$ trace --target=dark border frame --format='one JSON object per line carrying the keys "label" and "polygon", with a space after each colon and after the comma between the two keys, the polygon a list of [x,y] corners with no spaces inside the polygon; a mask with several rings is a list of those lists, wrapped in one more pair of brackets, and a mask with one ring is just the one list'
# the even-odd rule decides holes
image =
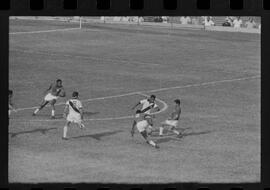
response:
{"label": "dark border frame", "polygon": [[6,109],[0,109],[1,126],[0,141],[0,188],[19,189],[29,189],[33,188],[52,189],[63,189],[69,187],[77,189],[97,189],[101,188],[110,189],[130,189],[134,188],[149,189],[163,189],[170,188],[183,190],[186,189],[198,189],[202,187],[213,190],[237,188],[251,190],[262,190],[270,187],[270,148],[266,145],[270,145],[270,114],[268,110],[269,100],[269,92],[267,88],[269,84],[269,80],[267,66],[270,62],[270,10],[263,10],[263,0],[244,0],[244,8],[241,10],[231,10],[229,6],[229,0],[211,0],[211,5],[210,9],[204,10],[200,10],[196,9],[197,0],[177,0],[177,8],[174,10],[169,10],[163,9],[163,0],[144,0],[144,9],[140,10],[129,10],[129,0],[111,0],[111,6],[109,10],[98,10],[96,7],[96,0],[78,0],[78,8],[74,10],[63,10],[62,0],[44,0],[44,10],[30,10],[29,0],[10,0],[10,10],[0,10],[0,80],[2,92],[1,95],[1,105],[7,106],[8,98],[6,94],[8,87],[8,68],[9,46],[9,16],[70,16],[74,15],[87,16],[111,16],[115,15],[126,16],[145,16],[157,16],[164,15],[173,16],[188,15],[199,16],[203,15],[222,16],[226,15],[239,16],[261,16],[262,27],[261,38],[261,129],[261,183],[227,184],[205,184],[187,183],[165,184],[132,184],[128,185],[122,184],[37,184],[8,184],[8,115]]}

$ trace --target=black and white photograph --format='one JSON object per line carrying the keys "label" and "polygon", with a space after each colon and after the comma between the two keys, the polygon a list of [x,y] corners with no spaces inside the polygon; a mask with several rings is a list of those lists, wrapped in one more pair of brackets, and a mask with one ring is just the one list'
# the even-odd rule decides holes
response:
{"label": "black and white photograph", "polygon": [[182,183],[252,183],[261,181],[261,17],[251,16],[9,16],[9,89],[8,164],[8,183],[111,183],[140,184]]}

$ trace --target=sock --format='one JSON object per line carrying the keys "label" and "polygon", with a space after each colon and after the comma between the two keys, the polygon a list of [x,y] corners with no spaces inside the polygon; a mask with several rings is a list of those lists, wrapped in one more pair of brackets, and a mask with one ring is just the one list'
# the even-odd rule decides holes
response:
{"label": "sock", "polygon": [[55,110],[52,110],[51,114],[52,112],[52,116],[55,116]]}
{"label": "sock", "polygon": [[37,108],[34,112],[34,114],[37,114],[39,110],[39,108]]}
{"label": "sock", "polygon": [[178,135],[180,134],[177,130],[173,130],[174,133]]}
{"label": "sock", "polygon": [[156,142],[155,144],[152,140],[150,140],[148,141],[150,145],[155,146],[156,146]]}
{"label": "sock", "polygon": [[160,128],[159,135],[163,135],[163,129],[165,128],[161,127]]}
{"label": "sock", "polygon": [[66,138],[67,136],[67,126],[64,126],[63,131],[63,137]]}

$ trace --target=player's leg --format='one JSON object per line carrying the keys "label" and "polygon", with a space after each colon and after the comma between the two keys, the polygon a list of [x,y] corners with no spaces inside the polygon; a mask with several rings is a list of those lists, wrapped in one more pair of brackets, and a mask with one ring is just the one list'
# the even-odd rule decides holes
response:
{"label": "player's leg", "polygon": [[135,127],[137,123],[136,120],[134,120],[132,125],[131,134],[132,138],[133,137],[135,132]]}
{"label": "player's leg", "polygon": [[156,148],[160,148],[159,147],[154,141],[148,139],[147,131],[145,130],[141,132],[140,132],[143,137],[146,141],[146,143],[151,145]]}
{"label": "player's leg", "polygon": [[43,100],[38,108],[34,111],[33,116],[34,116],[42,109],[49,103],[49,101]]}
{"label": "player's leg", "polygon": [[151,118],[152,119],[148,119],[148,132],[147,130],[149,136],[150,135],[151,135],[154,129],[153,128],[153,119]]}
{"label": "player's leg", "polygon": [[51,102],[52,111],[51,112],[51,118],[54,119],[55,119],[55,107],[56,99],[53,99]]}
{"label": "player's leg", "polygon": [[170,130],[177,135],[180,135],[180,132],[176,130],[176,127],[174,126],[169,126],[172,128]]}
{"label": "player's leg", "polygon": [[77,120],[76,123],[79,127],[81,129],[85,129],[85,125],[83,124],[81,120]]}
{"label": "player's leg", "polygon": [[162,122],[160,127],[159,130],[159,136],[163,136],[163,132],[165,127],[167,126],[166,121],[164,122]]}
{"label": "player's leg", "polygon": [[70,127],[70,123],[72,122],[68,121],[67,121],[65,126],[63,128],[63,135],[62,139],[65,140],[69,139],[67,137],[68,126],[69,127]]}

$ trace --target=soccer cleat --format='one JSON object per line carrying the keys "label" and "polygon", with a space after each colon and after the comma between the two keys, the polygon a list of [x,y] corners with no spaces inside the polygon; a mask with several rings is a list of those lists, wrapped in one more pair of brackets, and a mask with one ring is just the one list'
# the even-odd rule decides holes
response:
{"label": "soccer cleat", "polygon": [[55,116],[51,116],[51,119],[56,119]]}
{"label": "soccer cleat", "polygon": [[34,114],[33,112],[32,116],[36,116],[35,112]]}
{"label": "soccer cleat", "polygon": [[156,144],[154,147],[157,149],[161,148]]}
{"label": "soccer cleat", "polygon": [[62,140],[68,140],[68,138],[66,137],[62,137]]}
{"label": "soccer cleat", "polygon": [[85,125],[84,124],[80,124],[80,129],[85,129]]}

